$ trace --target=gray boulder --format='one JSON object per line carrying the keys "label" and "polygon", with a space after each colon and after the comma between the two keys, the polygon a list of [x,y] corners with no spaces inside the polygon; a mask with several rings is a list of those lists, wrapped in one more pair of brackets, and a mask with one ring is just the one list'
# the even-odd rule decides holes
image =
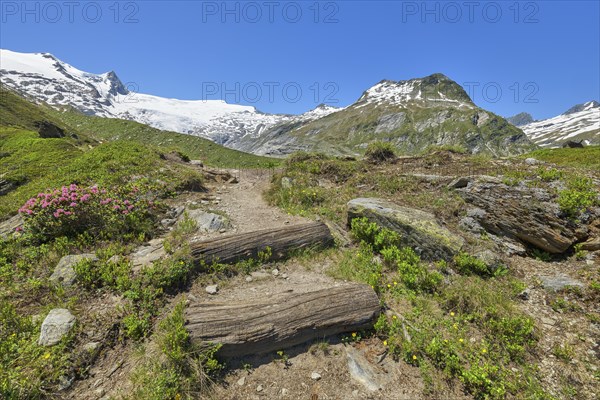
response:
{"label": "gray boulder", "polygon": [[369,221],[374,222],[381,226],[401,233],[402,245],[410,247],[416,251],[424,258],[429,260],[450,259],[461,250],[464,244],[464,240],[439,224],[433,214],[416,209],[404,207],[381,199],[373,198],[359,198],[351,200],[348,204],[348,224],[355,218],[366,217]]}
{"label": "gray boulder", "polygon": [[17,229],[23,226],[24,222],[22,216],[18,214],[4,221],[0,222],[0,238],[6,239],[15,233]]}
{"label": "gray boulder", "polygon": [[75,324],[76,318],[66,309],[52,309],[44,320],[41,327],[41,331],[38,344],[42,346],[51,346],[59,343],[62,338],[69,333]]}
{"label": "gray boulder", "polygon": [[188,210],[187,213],[188,217],[192,219],[196,222],[198,230],[209,233],[213,233],[218,232],[222,230],[226,230],[230,228],[230,224],[228,220],[223,216],[218,214],[208,212],[198,209],[194,210]]}
{"label": "gray boulder", "polygon": [[72,266],[85,259],[89,259],[93,262],[99,261],[95,254],[88,253],[86,254],[72,255],[68,255],[61,258],[56,267],[53,273],[50,277],[50,281],[57,283],[61,283],[65,286],[70,286],[75,283],[76,277],[76,273]]}
{"label": "gray boulder", "polygon": [[559,274],[552,276],[540,276],[540,280],[544,288],[548,290],[559,291],[563,289],[568,286],[573,287],[583,288],[585,284],[568,276],[564,274]]}
{"label": "gray boulder", "polygon": [[160,238],[156,239],[152,239],[147,243],[137,248],[130,256],[132,263],[134,272],[137,272],[143,268],[141,267],[150,266],[154,262],[160,259],[166,255],[163,243],[163,239]]}

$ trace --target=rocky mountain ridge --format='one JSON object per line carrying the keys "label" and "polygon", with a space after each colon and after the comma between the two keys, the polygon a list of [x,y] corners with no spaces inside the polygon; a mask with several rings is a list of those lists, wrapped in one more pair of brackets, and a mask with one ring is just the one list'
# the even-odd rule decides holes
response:
{"label": "rocky mountain ridge", "polygon": [[343,109],[324,105],[300,115],[265,114],[252,107],[227,103],[221,100],[177,100],[139,93],[134,84],[124,84],[113,71],[102,74],[93,74],[82,71],[46,53],[24,54],[1,49],[0,83],[37,102],[43,102],[55,107],[69,106],[89,115],[133,120],[160,129],[204,137],[232,148],[261,155],[281,156],[300,150],[317,150],[337,154],[361,154],[369,142],[376,140],[389,141],[404,151],[414,154],[430,146],[458,146],[474,153],[488,153],[499,156],[522,153],[534,148],[523,132],[507,123],[503,118],[476,106],[462,87],[445,75],[437,73],[426,77],[402,81],[383,80],[364,92],[356,102]]}

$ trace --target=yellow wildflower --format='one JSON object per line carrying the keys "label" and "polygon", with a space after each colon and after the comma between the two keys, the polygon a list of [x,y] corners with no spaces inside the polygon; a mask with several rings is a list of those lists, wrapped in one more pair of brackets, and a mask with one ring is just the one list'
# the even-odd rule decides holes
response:
{"label": "yellow wildflower", "polygon": [[393,315],[392,317],[393,319],[397,319],[396,315]]}
{"label": "yellow wildflower", "polygon": [[357,334],[355,333],[357,332],[353,332],[352,335],[353,338],[355,338]]}
{"label": "yellow wildflower", "polygon": [[462,339],[464,338],[460,338],[459,341],[461,343],[463,343],[464,340]]}
{"label": "yellow wildflower", "polygon": [[50,358],[51,354],[50,353],[45,353],[44,358],[45,359],[46,359]]}
{"label": "yellow wildflower", "polygon": [[412,356],[413,360],[416,360],[418,358],[416,357],[418,356],[414,355]]}
{"label": "yellow wildflower", "polygon": [[456,314],[454,312],[450,312],[450,316],[454,316]]}
{"label": "yellow wildflower", "polygon": [[383,343],[384,346],[387,346],[387,340],[384,340]]}
{"label": "yellow wildflower", "polygon": [[482,349],[482,353],[484,353],[484,354],[488,351],[485,349],[486,348]]}

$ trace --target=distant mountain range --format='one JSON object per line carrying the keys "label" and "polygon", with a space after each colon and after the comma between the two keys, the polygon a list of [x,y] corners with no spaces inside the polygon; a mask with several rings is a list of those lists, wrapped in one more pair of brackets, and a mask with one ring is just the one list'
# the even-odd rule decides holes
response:
{"label": "distant mountain range", "polygon": [[[95,74],[82,71],[46,53],[25,54],[0,49],[0,82],[5,86],[38,103],[46,103],[56,108],[70,106],[87,115],[133,120],[161,129],[204,137],[232,148],[257,154],[282,156],[298,150],[323,151],[335,154],[361,154],[371,140],[382,140],[390,142],[408,153],[416,153],[431,145],[461,146],[474,153],[488,153],[499,156],[523,153],[535,147],[531,140],[544,144],[570,137],[571,133],[553,132],[547,137],[527,115],[516,116],[509,121],[475,105],[461,86],[441,73],[404,81],[382,81],[365,91],[355,103],[343,108],[322,105],[301,115],[270,114],[259,112],[255,107],[230,104],[220,100],[177,100],[134,92],[123,84],[114,72]],[[585,107],[569,116],[569,120],[580,113],[590,114],[586,121],[595,119],[589,108]]]}
{"label": "distant mountain range", "polygon": [[600,104],[596,101],[590,101],[572,107],[564,113],[554,117],[539,121],[535,121],[530,114],[525,113],[521,113],[506,119],[512,124],[522,129],[534,143],[543,147],[554,147],[559,146],[565,142],[571,140],[580,142],[581,141],[587,144],[600,144]]}

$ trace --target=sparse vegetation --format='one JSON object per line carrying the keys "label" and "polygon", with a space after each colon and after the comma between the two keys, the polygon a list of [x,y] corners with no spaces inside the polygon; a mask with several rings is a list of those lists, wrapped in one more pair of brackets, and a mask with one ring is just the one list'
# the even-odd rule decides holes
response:
{"label": "sparse vegetation", "polygon": [[[353,236],[361,241],[359,250],[349,250],[332,273],[337,277],[362,281],[372,285],[385,304],[391,308],[390,312],[381,315],[374,328],[376,333],[392,354],[410,364],[420,367],[422,371],[440,370],[446,378],[459,380],[475,398],[500,398],[517,395],[545,395],[530,367],[532,353],[535,349],[537,338],[533,320],[515,308],[514,298],[522,286],[509,277],[484,279],[476,275],[495,276],[478,259],[463,253],[457,257],[455,267],[467,276],[456,276],[445,283],[441,270],[447,268],[444,263],[426,264],[410,249],[399,249],[393,246],[376,249],[376,233],[386,232],[362,221],[353,224]],[[396,304],[402,304],[402,314],[394,311]],[[520,369],[517,375],[509,370],[516,366]],[[382,262],[373,261],[378,253],[382,258]],[[522,377],[526,377],[530,384],[523,384]]]}
{"label": "sparse vegetation", "polygon": [[163,400],[196,399],[198,393],[205,392],[211,380],[215,378],[224,367],[214,356],[220,346],[208,344],[203,349],[191,343],[188,332],[185,327],[184,308],[183,303],[179,303],[174,308],[171,314],[166,316],[160,323],[153,343],[158,349],[153,348],[149,345],[146,346],[146,352],[143,356],[143,361],[134,373],[133,378],[134,388],[129,398],[136,399]]}

